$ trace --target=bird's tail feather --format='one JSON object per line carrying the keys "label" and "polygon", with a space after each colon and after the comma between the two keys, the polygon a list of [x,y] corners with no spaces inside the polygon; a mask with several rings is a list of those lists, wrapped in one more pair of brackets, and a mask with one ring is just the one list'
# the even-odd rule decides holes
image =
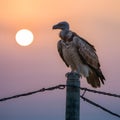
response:
{"label": "bird's tail feather", "polygon": [[101,69],[98,69],[96,72],[97,75],[100,79],[103,84],[104,84],[105,77],[104,76],[102,73]]}
{"label": "bird's tail feather", "polygon": [[92,71],[92,72],[89,73],[89,77],[87,77],[87,81],[92,87],[96,88],[102,86],[100,84],[100,80],[96,73]]}

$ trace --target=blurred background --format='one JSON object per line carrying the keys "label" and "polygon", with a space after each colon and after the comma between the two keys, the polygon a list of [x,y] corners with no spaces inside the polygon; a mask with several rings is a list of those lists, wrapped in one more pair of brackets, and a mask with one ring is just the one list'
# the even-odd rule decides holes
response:
{"label": "blurred background", "polygon": [[[58,36],[59,31],[53,31],[52,28],[53,25],[61,21],[68,21],[70,25],[71,30],[75,32],[95,46],[101,64],[101,68],[106,78],[105,86],[104,84],[98,90],[118,94],[120,93],[120,64],[120,20],[120,0],[65,0],[67,1],[62,0],[58,1],[54,0],[1,0],[0,3],[0,98],[11,96],[17,94],[33,91],[44,87],[48,87],[60,84],[66,84],[66,79],[65,74],[71,70],[65,66],[65,65],[59,56],[57,50],[57,42],[60,38]],[[0,103],[0,118],[3,120],[43,120],[54,119],[61,120],[65,119],[65,106],[66,90],[55,90],[42,93],[35,94],[31,96],[24,97]],[[108,114],[101,110],[93,106],[82,100],[81,101],[81,106],[80,116],[81,120],[95,119],[99,120],[103,119],[108,120],[118,120],[118,118]],[[85,96],[113,111],[118,114],[120,114],[120,103],[118,98],[114,98],[112,97],[86,93]],[[29,46],[25,47],[20,46],[16,43],[15,36],[17,31],[24,28],[32,31],[34,35],[34,39],[33,43]],[[92,89],[87,83],[84,77],[81,81],[81,86],[86,87]]]}

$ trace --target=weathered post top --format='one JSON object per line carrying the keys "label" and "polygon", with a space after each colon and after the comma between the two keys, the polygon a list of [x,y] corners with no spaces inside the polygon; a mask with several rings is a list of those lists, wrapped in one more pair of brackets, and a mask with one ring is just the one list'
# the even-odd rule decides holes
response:
{"label": "weathered post top", "polygon": [[67,73],[66,75],[67,79],[66,86],[67,84],[66,97],[66,120],[79,120],[80,116],[79,118],[80,112],[80,88],[79,90],[80,84],[80,79],[79,81],[80,75],[78,73],[72,72],[71,73]]}
{"label": "weathered post top", "polygon": [[75,72],[68,72],[68,74],[67,72],[65,76],[67,77],[67,80],[79,80],[80,76],[81,75]]}

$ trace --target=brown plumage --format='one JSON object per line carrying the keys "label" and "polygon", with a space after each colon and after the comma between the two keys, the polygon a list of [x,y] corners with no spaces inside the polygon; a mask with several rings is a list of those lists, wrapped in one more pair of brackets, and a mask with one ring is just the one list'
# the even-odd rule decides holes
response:
{"label": "brown plumage", "polygon": [[71,67],[72,72],[76,72],[85,77],[86,77],[87,81],[92,87],[96,88],[101,86],[101,83],[104,84],[105,77],[104,76],[102,73],[101,68],[100,70],[100,65],[96,51],[93,45],[92,45],[87,41],[78,35],[76,33],[69,30],[69,24],[65,22],[61,22],[54,26],[53,29],[62,29],[62,30],[59,35],[61,39],[62,40],[58,41],[58,51],[60,56],[67,66],[67,67]]}

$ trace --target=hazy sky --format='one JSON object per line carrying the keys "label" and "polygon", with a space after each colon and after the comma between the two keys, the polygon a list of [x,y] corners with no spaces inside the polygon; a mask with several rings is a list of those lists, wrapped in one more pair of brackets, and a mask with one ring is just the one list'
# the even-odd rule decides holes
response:
{"label": "hazy sky", "polygon": [[[101,65],[101,68],[106,78],[105,85],[100,88],[99,90],[113,93],[120,94],[120,80],[119,82],[120,74],[120,9],[120,0],[63,0],[58,1],[56,0],[1,0],[0,3],[0,98],[10,96],[17,94],[39,89],[45,87],[53,86],[60,84],[65,84],[66,82],[65,74],[71,70],[65,66],[58,54],[56,46],[57,42],[60,38],[58,36],[59,31],[53,31],[52,26],[60,21],[69,21],[72,31],[74,31],[94,45],[97,50]],[[39,93],[34,95],[12,100],[0,103],[0,119],[5,120],[46,120],[50,119],[55,120],[55,119],[60,120],[65,119],[65,90],[56,90],[51,92]],[[81,100],[81,120],[95,120],[93,119],[102,120],[117,120],[119,119],[109,114]],[[101,95],[91,94],[86,93],[85,96],[113,111],[116,113],[120,114],[120,103],[118,98],[106,97]],[[30,46],[26,47],[22,47],[17,44],[15,40],[15,35],[18,30],[23,28],[30,29],[34,35],[34,42]],[[85,79],[81,79],[81,86],[84,87],[91,88],[87,83]]]}

